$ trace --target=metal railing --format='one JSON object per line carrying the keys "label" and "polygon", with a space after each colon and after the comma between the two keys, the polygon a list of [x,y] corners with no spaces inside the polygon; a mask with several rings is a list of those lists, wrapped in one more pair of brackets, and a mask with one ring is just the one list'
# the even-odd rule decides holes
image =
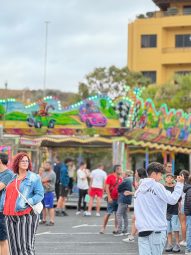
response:
{"label": "metal railing", "polygon": [[190,15],[191,15],[191,8],[187,9],[181,9],[173,8],[174,7],[170,8],[166,11],[162,11],[148,12],[146,14],[142,14],[138,15],[137,16],[138,19],[151,18],[169,17],[172,16],[180,16],[185,15],[183,16]]}

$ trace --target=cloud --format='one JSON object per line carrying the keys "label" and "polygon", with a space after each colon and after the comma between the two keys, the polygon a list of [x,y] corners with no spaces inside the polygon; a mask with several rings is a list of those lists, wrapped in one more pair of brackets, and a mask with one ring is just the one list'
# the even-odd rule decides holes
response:
{"label": "cloud", "polygon": [[45,21],[50,21],[48,28],[48,44],[47,67],[47,88],[52,88],[61,89],[64,91],[77,91],[78,86],[78,82],[82,80],[85,75],[97,67],[114,65],[121,66],[125,66],[127,62],[127,28],[128,22],[134,18],[136,14],[142,13],[157,9],[151,0],[95,0],[40,0],[27,1],[23,0],[9,0],[1,3],[0,27],[0,84],[1,88],[7,79],[9,88],[16,88],[20,89],[24,87],[36,88],[43,88],[44,53],[45,47]]}

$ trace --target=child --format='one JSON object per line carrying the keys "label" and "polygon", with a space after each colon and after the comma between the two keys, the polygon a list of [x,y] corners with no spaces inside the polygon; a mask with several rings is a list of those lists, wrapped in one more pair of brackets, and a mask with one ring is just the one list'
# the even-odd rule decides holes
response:
{"label": "child", "polygon": [[184,254],[191,255],[191,205],[190,207],[191,203],[191,174],[188,179],[188,181],[186,185],[185,183],[184,189],[185,197],[184,208],[184,212],[186,216],[187,233],[187,252]]}
{"label": "child", "polygon": [[[174,205],[167,204],[167,232],[168,236],[167,237],[167,241],[166,252],[180,252],[179,238],[180,224],[178,213],[179,207],[179,203],[181,199]],[[171,192],[171,194],[174,190],[174,176],[171,174],[167,174],[166,177],[166,184],[165,188]],[[173,248],[172,241],[172,233],[174,232],[176,243]]]}
{"label": "child", "polygon": [[[131,180],[127,177],[129,177],[127,170],[124,174],[124,178],[121,184],[119,184],[118,189],[119,194],[118,203],[118,207],[116,215],[117,217],[117,222],[118,224],[116,233],[113,235],[116,236],[128,235],[127,229],[128,227],[128,218],[127,213],[128,205],[130,205],[132,200],[132,195],[127,195],[127,197],[124,193],[127,191],[132,192],[132,187]],[[124,226],[122,231],[122,223],[124,220]]]}

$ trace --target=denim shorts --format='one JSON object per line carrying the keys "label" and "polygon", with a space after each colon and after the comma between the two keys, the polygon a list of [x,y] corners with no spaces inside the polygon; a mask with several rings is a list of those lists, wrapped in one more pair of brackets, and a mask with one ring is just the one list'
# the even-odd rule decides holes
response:
{"label": "denim shorts", "polygon": [[52,192],[46,192],[44,195],[43,203],[44,207],[50,209],[50,208],[54,208],[54,193]]}
{"label": "denim shorts", "polygon": [[0,212],[0,241],[8,240],[7,239],[7,232],[6,227],[5,218],[2,212]]}
{"label": "denim shorts", "polygon": [[168,220],[167,223],[167,233],[170,233],[176,231],[180,231],[180,225],[179,216],[177,215],[172,215],[172,216],[171,220]]}
{"label": "denim shorts", "polygon": [[118,201],[117,200],[113,200],[110,204],[108,201],[107,208],[107,214],[112,214],[113,212],[116,213],[118,208]]}

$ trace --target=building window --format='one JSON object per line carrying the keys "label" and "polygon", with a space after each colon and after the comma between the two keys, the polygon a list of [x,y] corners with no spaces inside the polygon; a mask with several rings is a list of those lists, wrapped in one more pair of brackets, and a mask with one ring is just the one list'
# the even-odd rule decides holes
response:
{"label": "building window", "polygon": [[191,34],[179,34],[181,35],[176,35],[175,38],[175,44],[176,48],[178,48],[191,47]]}
{"label": "building window", "polygon": [[141,35],[141,47],[144,48],[156,48],[157,46],[157,35]]}
{"label": "building window", "polygon": [[152,83],[156,83],[156,75],[157,75],[156,71],[142,71],[142,73],[145,77],[150,78],[150,79]]}
{"label": "building window", "polygon": [[183,9],[183,14],[186,15],[191,15],[191,6],[184,6]]}
{"label": "building window", "polygon": [[191,71],[184,70],[186,71],[179,71],[175,72],[175,74],[182,75],[184,75],[191,74]]}

